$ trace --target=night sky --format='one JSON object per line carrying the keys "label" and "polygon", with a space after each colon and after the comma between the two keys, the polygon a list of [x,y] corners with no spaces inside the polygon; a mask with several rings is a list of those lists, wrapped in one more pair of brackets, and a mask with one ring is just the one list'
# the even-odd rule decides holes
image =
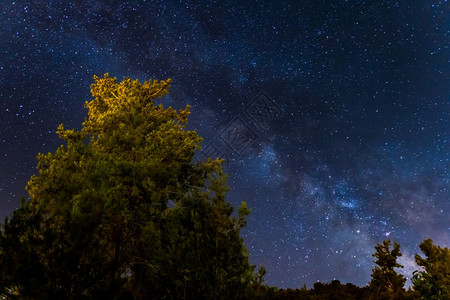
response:
{"label": "night sky", "polygon": [[334,279],[363,286],[369,282],[375,244],[389,238],[401,244],[403,271],[409,278],[415,267],[413,258],[421,241],[431,237],[439,246],[450,246],[450,93],[449,68],[450,7],[448,1],[351,1],[104,1],[1,1],[0,7],[0,219],[10,215],[19,205],[27,181],[36,171],[36,153],[54,152],[61,143],[55,132],[58,124],[64,123],[65,127],[79,129],[87,113],[83,103],[91,99],[90,88],[94,76],[108,72],[120,80],[127,76],[138,80],[173,78],[171,94],[160,100],[167,106],[181,108],[189,103],[193,108],[188,128],[205,138],[205,149],[196,159],[212,153],[226,158],[230,189],[228,200],[235,206],[245,200],[253,211],[242,234],[253,264],[267,267],[266,284],[281,287],[300,288],[305,282],[309,289],[315,281],[329,282]]}

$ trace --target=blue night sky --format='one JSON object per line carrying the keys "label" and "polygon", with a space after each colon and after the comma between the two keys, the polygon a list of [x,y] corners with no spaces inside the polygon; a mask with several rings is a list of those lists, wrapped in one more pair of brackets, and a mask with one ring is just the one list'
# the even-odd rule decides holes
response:
{"label": "blue night sky", "polygon": [[[85,1],[1,1],[0,6],[0,215],[2,220],[18,207],[27,181],[36,171],[36,153],[53,152],[61,143],[54,131],[61,122],[68,128],[79,128],[87,113],[83,103],[91,99],[89,88],[94,76],[108,72],[120,80],[127,76],[139,80],[173,78],[172,93],[161,100],[165,105],[180,108],[190,103],[192,111],[189,127],[205,138],[204,145],[209,145],[203,154],[213,153],[226,158],[230,189],[228,200],[235,206],[245,200],[253,211],[242,234],[253,264],[267,267],[266,283],[283,288],[300,288],[305,282],[309,289],[315,281],[329,282],[334,279],[363,286],[369,282],[375,244],[389,238],[400,243],[405,274],[409,277],[415,268],[413,257],[420,241],[431,237],[439,246],[450,246],[450,95],[449,68],[450,7],[447,1],[356,1]],[[250,107],[264,113],[262,118],[251,119]]]}

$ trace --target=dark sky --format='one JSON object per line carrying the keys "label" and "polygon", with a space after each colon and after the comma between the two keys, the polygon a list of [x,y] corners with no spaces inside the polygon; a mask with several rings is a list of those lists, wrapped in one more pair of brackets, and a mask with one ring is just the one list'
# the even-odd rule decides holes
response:
{"label": "dark sky", "polygon": [[414,268],[413,258],[421,241],[429,237],[442,246],[450,246],[450,100],[449,63],[450,11],[448,1],[351,1],[102,1],[1,1],[0,6],[0,218],[10,215],[26,194],[24,186],[35,170],[37,153],[53,152],[61,143],[54,131],[63,122],[66,128],[80,128],[87,112],[83,105],[90,97],[89,87],[93,76],[108,72],[120,80],[127,76],[141,80],[173,78],[172,94],[163,98],[163,104],[181,108],[190,103],[192,111],[189,127],[205,138],[203,154],[216,153],[229,158],[229,201],[236,205],[245,200],[253,211],[242,234],[253,263],[267,267],[266,283],[283,288],[299,288],[305,282],[309,288],[316,281],[326,282],[336,279],[361,285],[369,283],[375,244],[389,238],[399,242],[404,255],[401,259],[409,278]]}

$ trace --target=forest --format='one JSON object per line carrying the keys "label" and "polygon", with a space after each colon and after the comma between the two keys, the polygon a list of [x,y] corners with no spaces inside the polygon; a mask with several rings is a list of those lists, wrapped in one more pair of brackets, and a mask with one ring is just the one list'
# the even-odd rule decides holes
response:
{"label": "forest", "polygon": [[172,80],[150,80],[143,83],[127,78],[120,82],[106,73],[103,78],[95,77],[91,86],[92,100],[85,103],[88,114],[80,130],[65,129],[61,124],[56,130],[63,144],[53,153],[38,154],[38,174],[32,176],[26,187],[29,197],[22,200],[21,207],[2,223],[0,229],[0,296],[4,299],[450,299],[450,249],[433,244],[431,239],[424,240],[419,246],[423,254],[415,254],[415,262],[422,268],[412,274],[412,287],[405,289],[406,278],[395,270],[402,267],[396,260],[402,255],[399,244],[387,239],[374,246],[374,266],[368,286],[359,287],[350,283],[342,284],[337,280],[327,283],[316,282],[312,288],[282,289],[264,284],[265,267],[257,268],[249,262],[249,254],[239,233],[251,211],[244,202],[235,210],[227,200],[227,176],[222,169],[223,160],[212,158],[202,161],[193,161],[194,153],[201,148],[202,138],[194,131],[186,130],[190,107],[178,110],[154,102],[168,93]]}

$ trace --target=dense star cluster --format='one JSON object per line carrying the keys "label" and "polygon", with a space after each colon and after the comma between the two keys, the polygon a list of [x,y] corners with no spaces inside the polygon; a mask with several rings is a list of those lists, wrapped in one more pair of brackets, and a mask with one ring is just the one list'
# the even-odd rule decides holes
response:
{"label": "dense star cluster", "polygon": [[[398,261],[406,267],[401,272],[410,279],[419,242],[431,237],[437,245],[450,247],[450,124],[449,37],[450,12],[447,0],[406,1],[202,1],[198,4],[186,1],[3,1],[0,5],[0,216],[2,220],[20,206],[20,197],[27,196],[24,187],[35,170],[37,153],[53,152],[61,142],[55,133],[58,125],[79,129],[86,115],[84,102],[91,99],[89,89],[93,76],[108,72],[120,80],[126,76],[140,80],[173,78],[171,92],[161,101],[178,109],[190,104],[192,113],[188,127],[204,138],[205,151],[199,154],[225,156],[230,188],[228,199],[234,206],[245,200],[252,212],[242,233],[253,264],[266,266],[266,283],[273,286],[296,288],[319,281],[328,282],[334,279],[365,286],[370,280],[375,245],[387,238],[400,243],[403,256]],[[252,119],[251,108],[267,113],[266,118]]]}

